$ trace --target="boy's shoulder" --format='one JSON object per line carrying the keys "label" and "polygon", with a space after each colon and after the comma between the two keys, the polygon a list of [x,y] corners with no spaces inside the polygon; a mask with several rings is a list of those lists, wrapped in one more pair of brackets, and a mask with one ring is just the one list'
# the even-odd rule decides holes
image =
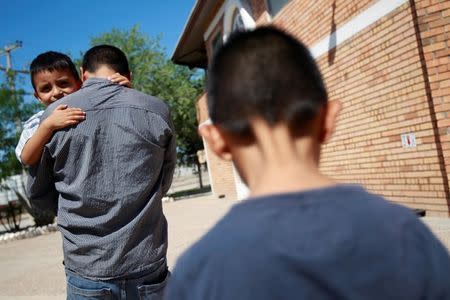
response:
{"label": "boy's shoulder", "polygon": [[[405,282],[395,276],[400,268],[404,276],[418,265],[425,266],[433,255],[442,264],[422,271],[427,274],[434,272],[449,271],[449,257],[442,245],[409,208],[394,204],[357,186],[339,186],[337,187],[304,192],[274,195],[247,200],[234,206],[202,239],[195,244],[179,259],[173,276],[179,279],[192,278],[194,282],[202,282],[206,285],[215,285],[207,281],[214,281],[213,274],[222,273],[220,280],[247,281],[247,285],[268,281],[272,278],[285,276],[295,279],[299,282],[304,279],[301,274],[316,274],[317,277],[330,282],[343,276],[354,279],[354,284],[348,284],[349,291],[359,285],[357,275],[364,271],[376,276],[384,276]],[[401,266],[401,258],[409,262]],[[413,281],[420,281],[416,275]]]}
{"label": "boy's shoulder", "polygon": [[[279,214],[287,218],[292,218],[292,222],[313,222],[310,224],[318,224],[329,221],[329,219],[323,218],[315,218],[318,216],[330,216],[330,218],[339,220],[338,225],[347,226],[359,223],[369,223],[381,221],[387,217],[397,216],[396,220],[399,222],[412,219],[417,220],[412,210],[404,206],[396,204],[387,200],[381,196],[370,192],[361,186],[352,184],[339,184],[333,186],[303,191],[275,194],[258,197],[244,201],[235,206],[233,211],[239,220],[246,220],[239,214],[247,214],[252,215],[256,218],[268,218],[261,211]],[[297,219],[300,215],[301,219]]]}
{"label": "boy's shoulder", "polygon": [[[335,187],[295,193],[279,194],[249,199],[237,204],[200,240],[189,249],[180,261],[188,264],[201,265],[207,260],[227,261],[230,257],[239,253],[240,256],[250,255],[247,259],[252,260],[272,255],[280,241],[288,248],[296,249],[301,248],[305,250],[304,255],[318,255],[317,249],[322,249],[322,255],[333,255],[333,251],[344,247],[350,241],[368,251],[375,250],[374,246],[391,243],[403,238],[405,230],[416,230],[423,231],[427,234],[431,234],[417,218],[411,209],[389,202],[382,197],[368,192],[363,187],[348,185],[340,185]],[[258,249],[255,253],[251,249]],[[208,255],[214,252],[214,256]]]}
{"label": "boy's shoulder", "polygon": [[131,88],[123,87],[122,91],[126,97],[128,97],[134,100],[136,104],[142,106],[152,112],[162,115],[168,115],[170,110],[169,106],[166,102],[159,98],[142,92]]}
{"label": "boy's shoulder", "polygon": [[[378,195],[369,192],[359,185],[337,185],[330,187],[304,191],[268,195],[248,199],[236,204],[232,208],[210,232],[204,239],[209,239],[240,227],[245,226],[248,230],[232,232],[236,235],[245,235],[254,234],[265,229],[272,227],[279,222],[284,224],[289,220],[291,225],[304,223],[310,227],[318,226],[318,224],[335,222],[335,226],[329,229],[336,230],[336,226],[352,226],[358,224],[369,224],[380,222],[384,219],[396,216],[394,223],[417,219],[410,209],[390,202]],[[270,219],[273,222],[265,222]]]}
{"label": "boy's shoulder", "polygon": [[29,127],[33,127],[37,125],[39,125],[41,116],[44,114],[44,110],[40,110],[25,121],[23,123],[24,130],[25,129]]}

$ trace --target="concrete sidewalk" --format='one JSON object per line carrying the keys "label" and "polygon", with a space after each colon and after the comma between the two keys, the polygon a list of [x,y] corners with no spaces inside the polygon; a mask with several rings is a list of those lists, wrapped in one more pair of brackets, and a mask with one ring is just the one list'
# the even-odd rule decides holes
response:
{"label": "concrete sidewalk", "polygon": [[[59,232],[23,240],[13,241],[0,245],[0,300],[22,299],[31,300],[48,300],[65,299],[65,277],[62,264],[62,244]],[[235,202],[222,199],[217,199],[210,195],[171,202],[164,204],[164,209],[169,225],[169,242],[168,259],[169,267],[172,268],[180,254],[201,236],[226,213]],[[442,241],[450,250],[450,219],[432,218],[421,218]]]}
{"label": "concrete sidewalk", "polygon": [[450,218],[428,217],[423,217],[425,218],[421,218],[421,219],[431,230],[436,236],[446,247],[450,252]]}

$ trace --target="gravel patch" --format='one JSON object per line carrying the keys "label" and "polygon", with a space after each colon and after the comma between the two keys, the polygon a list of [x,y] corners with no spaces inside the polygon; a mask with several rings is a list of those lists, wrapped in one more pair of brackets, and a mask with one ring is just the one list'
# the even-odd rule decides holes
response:
{"label": "gravel patch", "polygon": [[26,229],[16,232],[11,232],[0,235],[0,244],[3,244],[11,241],[18,240],[35,237],[51,233],[57,231],[57,227],[56,223],[40,227],[30,227]]}

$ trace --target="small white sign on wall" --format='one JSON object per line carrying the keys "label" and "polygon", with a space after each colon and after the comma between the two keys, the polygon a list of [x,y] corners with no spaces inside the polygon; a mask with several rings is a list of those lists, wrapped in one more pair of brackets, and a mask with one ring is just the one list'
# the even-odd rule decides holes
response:
{"label": "small white sign on wall", "polygon": [[402,144],[403,148],[413,148],[417,147],[415,134],[413,133],[408,133],[406,134],[402,134],[401,137]]}

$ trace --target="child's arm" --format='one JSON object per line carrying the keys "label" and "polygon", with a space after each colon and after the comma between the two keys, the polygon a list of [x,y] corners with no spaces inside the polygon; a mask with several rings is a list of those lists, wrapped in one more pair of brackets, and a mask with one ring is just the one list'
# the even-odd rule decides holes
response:
{"label": "child's arm", "polygon": [[21,154],[21,160],[24,165],[34,165],[39,161],[45,145],[50,139],[54,131],[66,127],[77,124],[85,119],[85,113],[78,108],[70,108],[66,105],[58,105],[55,109],[39,126],[36,131],[27,142],[24,147]]}

